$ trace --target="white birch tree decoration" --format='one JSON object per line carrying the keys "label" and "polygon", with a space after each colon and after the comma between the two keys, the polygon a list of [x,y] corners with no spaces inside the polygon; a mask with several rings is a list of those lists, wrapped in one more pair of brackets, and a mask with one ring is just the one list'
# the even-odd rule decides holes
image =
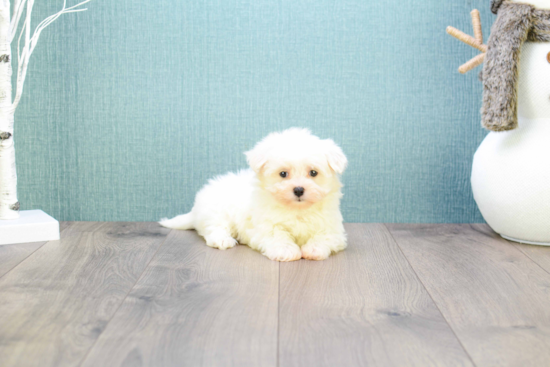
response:
{"label": "white birch tree decoration", "polygon": [[[19,103],[22,94],[30,58],[44,29],[57,19],[64,14],[88,10],[80,7],[92,0],[86,0],[76,5],[70,7],[66,7],[66,0],[63,1],[63,6],[61,10],[45,19],[32,31],[31,26],[31,17],[35,0],[13,0],[13,7],[8,0],[0,0],[0,220],[10,220],[19,218],[19,203],[17,197],[17,182],[14,143],[14,113]],[[15,96],[12,95],[12,56],[11,47],[19,28],[19,24],[22,18],[25,18],[17,40],[17,72]]]}

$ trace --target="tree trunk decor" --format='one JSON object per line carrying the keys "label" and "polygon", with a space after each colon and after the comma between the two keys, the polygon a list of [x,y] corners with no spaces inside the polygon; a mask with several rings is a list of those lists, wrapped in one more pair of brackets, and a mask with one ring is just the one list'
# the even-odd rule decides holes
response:
{"label": "tree trunk decor", "polygon": [[[0,0],[0,219],[7,220],[19,218],[19,203],[17,197],[17,182],[14,143],[14,114],[21,97],[28,67],[29,61],[43,30],[63,14],[83,11],[88,9],[79,7],[92,0],[87,0],[68,8],[65,0],[60,11],[46,18],[32,32],[31,25],[31,16],[35,0],[14,0],[11,5],[9,0]],[[11,46],[19,30],[19,35],[17,39],[17,75],[15,91],[15,95],[12,94],[12,57]],[[22,18],[24,19],[21,29],[19,25]]]}

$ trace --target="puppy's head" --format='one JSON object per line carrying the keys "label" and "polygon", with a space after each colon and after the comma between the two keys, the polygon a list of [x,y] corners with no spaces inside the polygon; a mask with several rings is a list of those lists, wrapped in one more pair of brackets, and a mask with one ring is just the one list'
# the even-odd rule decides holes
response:
{"label": "puppy's head", "polygon": [[324,199],[328,194],[340,191],[341,185],[338,175],[343,173],[347,165],[347,159],[341,149],[330,139],[322,140],[312,135],[308,129],[291,128],[282,132],[272,133],[262,140],[251,150],[245,153],[250,166],[257,174],[263,189],[270,194],[279,202],[285,205],[296,208],[306,208]]}

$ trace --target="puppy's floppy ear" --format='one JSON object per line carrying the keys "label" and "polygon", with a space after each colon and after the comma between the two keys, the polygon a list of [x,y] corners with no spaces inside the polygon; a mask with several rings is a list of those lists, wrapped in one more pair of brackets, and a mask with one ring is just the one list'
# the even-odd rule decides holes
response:
{"label": "puppy's floppy ear", "polygon": [[267,163],[267,159],[265,155],[264,149],[258,144],[251,150],[244,153],[246,155],[247,161],[251,169],[258,174],[262,170],[263,166]]}
{"label": "puppy's floppy ear", "polygon": [[347,166],[348,161],[342,150],[332,139],[327,139],[322,141],[325,146],[325,153],[327,158],[328,164],[332,170],[338,174],[342,174],[345,170]]}

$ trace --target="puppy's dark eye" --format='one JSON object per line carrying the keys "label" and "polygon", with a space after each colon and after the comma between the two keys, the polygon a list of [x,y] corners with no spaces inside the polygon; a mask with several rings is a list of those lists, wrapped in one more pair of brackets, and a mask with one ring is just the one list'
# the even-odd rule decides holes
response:
{"label": "puppy's dark eye", "polygon": [[288,174],[286,171],[281,171],[279,175],[283,178],[286,178]]}
{"label": "puppy's dark eye", "polygon": [[311,170],[310,172],[310,176],[312,177],[316,177],[318,174],[318,172],[314,170]]}

